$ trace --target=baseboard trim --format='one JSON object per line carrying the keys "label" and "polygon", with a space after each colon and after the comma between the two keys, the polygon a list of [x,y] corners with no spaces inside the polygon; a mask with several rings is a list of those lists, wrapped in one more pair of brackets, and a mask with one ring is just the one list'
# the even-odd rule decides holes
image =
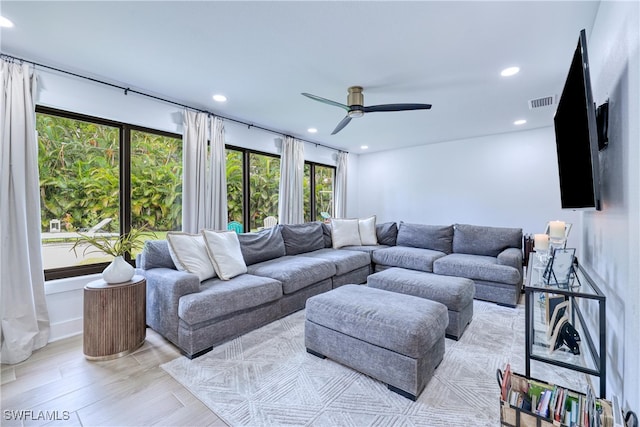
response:
{"label": "baseboard trim", "polygon": [[74,336],[79,335],[83,333],[83,317],[78,318],[70,319],[63,322],[54,323],[50,324],[50,333],[49,342],[53,342],[57,341]]}

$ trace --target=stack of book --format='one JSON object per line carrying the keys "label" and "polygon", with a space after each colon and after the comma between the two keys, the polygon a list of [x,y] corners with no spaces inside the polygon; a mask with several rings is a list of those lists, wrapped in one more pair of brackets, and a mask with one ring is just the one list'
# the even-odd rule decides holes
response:
{"label": "stack of book", "polygon": [[[529,425],[526,419],[543,421],[542,425],[559,425],[569,427],[614,427],[613,413],[611,403],[606,400],[596,398],[590,386],[586,394],[531,378],[527,378],[512,372],[508,363],[504,371],[499,377],[501,381],[501,424],[509,426],[521,425]],[[540,425],[535,422],[531,425]]]}

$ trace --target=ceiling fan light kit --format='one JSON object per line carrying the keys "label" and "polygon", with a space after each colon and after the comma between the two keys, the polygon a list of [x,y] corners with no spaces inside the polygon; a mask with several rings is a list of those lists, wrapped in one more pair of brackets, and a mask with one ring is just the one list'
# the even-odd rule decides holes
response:
{"label": "ceiling fan light kit", "polygon": [[343,104],[308,93],[302,93],[302,95],[314,100],[345,109],[347,114],[332,132],[332,136],[341,130],[354,118],[362,117],[365,113],[374,112],[406,111],[413,110],[431,109],[431,104],[419,104],[415,103],[409,104],[386,104],[371,106],[364,106],[363,88],[360,86],[353,86],[348,88],[347,106]]}

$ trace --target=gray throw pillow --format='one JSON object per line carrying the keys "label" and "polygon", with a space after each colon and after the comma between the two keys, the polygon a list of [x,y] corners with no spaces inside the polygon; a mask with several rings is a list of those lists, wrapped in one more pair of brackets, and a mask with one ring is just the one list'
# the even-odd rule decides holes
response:
{"label": "gray throw pillow", "polygon": [[323,232],[324,246],[326,248],[331,248],[332,246],[332,234],[331,227],[330,223],[321,223]]}
{"label": "gray throw pillow", "polygon": [[397,245],[402,246],[421,248],[439,251],[448,254],[452,253],[453,231],[453,226],[415,224],[405,223],[401,221],[398,228]]}
{"label": "gray throw pillow", "polygon": [[286,255],[284,241],[281,233],[278,227],[272,227],[259,232],[249,233],[239,233],[238,237],[242,254],[246,265],[252,265],[264,261],[277,258]]}
{"label": "gray throw pillow", "polygon": [[285,249],[287,255],[294,255],[314,251],[325,247],[324,235],[322,227],[319,222],[311,222],[300,224],[285,224],[279,226],[284,240]]}
{"label": "gray throw pillow", "polygon": [[171,257],[167,240],[147,240],[144,244],[143,250],[140,256],[138,267],[142,269],[147,270],[154,268],[164,268],[177,269]]}
{"label": "gray throw pillow", "polygon": [[394,222],[386,222],[382,223],[376,224],[376,232],[378,243],[379,245],[396,246],[398,231],[397,224]]}

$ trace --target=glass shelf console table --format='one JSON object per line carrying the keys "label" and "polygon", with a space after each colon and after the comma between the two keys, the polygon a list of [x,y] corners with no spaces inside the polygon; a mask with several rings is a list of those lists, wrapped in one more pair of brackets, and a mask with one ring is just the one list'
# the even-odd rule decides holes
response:
{"label": "glass shelf console table", "polygon": [[[606,398],[606,299],[604,295],[582,267],[575,267],[568,284],[561,285],[555,284],[553,280],[546,280],[544,276],[546,260],[533,251],[529,259],[525,284],[525,353],[526,376],[530,378],[530,364],[532,360],[547,363],[598,377],[599,383],[600,398]],[[570,350],[569,346],[563,345],[554,350],[554,329],[553,325],[559,318],[563,311],[567,321],[579,333],[578,353]],[[562,304],[557,311],[555,307],[564,302],[568,304]]]}

